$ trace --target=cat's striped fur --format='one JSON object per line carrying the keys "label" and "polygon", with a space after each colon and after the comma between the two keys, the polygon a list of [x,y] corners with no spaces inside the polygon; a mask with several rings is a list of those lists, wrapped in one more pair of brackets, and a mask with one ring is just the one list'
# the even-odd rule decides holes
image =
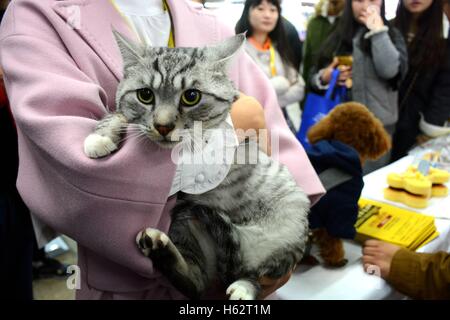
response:
{"label": "cat's striped fur", "polygon": [[[298,186],[286,167],[274,161],[263,152],[258,151],[258,162],[251,164],[233,164],[225,180],[216,188],[200,195],[179,193],[177,203],[172,212],[172,221],[168,236],[158,230],[149,228],[139,233],[136,240],[143,253],[152,259],[154,265],[171,281],[173,285],[190,298],[200,298],[218,277],[225,285],[231,299],[256,299],[260,289],[258,280],[262,275],[277,278],[291,271],[303,255],[307,241],[309,200],[305,194]],[[149,139],[164,147],[172,147],[177,143],[170,140],[174,129],[192,129],[194,121],[202,121],[203,128],[214,128],[225,121],[232,103],[238,97],[238,92],[226,75],[226,67],[231,57],[241,47],[245,38],[242,34],[231,38],[218,45],[204,48],[142,48],[115,34],[123,55],[125,71],[117,93],[117,110],[100,121],[95,131],[85,140],[85,150],[88,156],[95,157],[107,155],[117,148],[124,128],[129,124],[137,125]],[[189,88],[201,92],[201,102],[188,108],[180,103],[180,96]],[[144,87],[151,89],[154,95],[154,104],[144,105],[136,97],[136,91]],[[237,148],[236,156],[241,152],[249,152],[252,141],[248,141]],[[171,129],[158,130],[160,124]]]}

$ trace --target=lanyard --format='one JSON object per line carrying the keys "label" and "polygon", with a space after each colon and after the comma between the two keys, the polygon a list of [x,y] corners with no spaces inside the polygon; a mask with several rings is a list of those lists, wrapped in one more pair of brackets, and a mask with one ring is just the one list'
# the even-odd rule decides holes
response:
{"label": "lanyard", "polygon": [[173,48],[175,47],[174,30],[173,26],[172,17],[170,12],[170,8],[168,4],[167,5],[167,0],[163,0],[163,4],[164,10],[169,12],[170,19],[171,23],[170,35],[169,36],[168,46],[169,48]]}
{"label": "lanyard", "polygon": [[270,55],[270,69],[272,77],[275,76],[276,76],[277,73],[275,63],[275,50],[272,44],[270,44],[270,49],[269,47]]}
{"label": "lanyard", "polygon": [[[162,0],[163,4],[163,7],[164,11],[168,11],[169,13],[171,25],[168,43],[168,47],[170,48],[174,48],[175,46],[174,31],[170,9],[169,5],[168,5],[166,0]],[[129,20],[120,10],[114,0],[110,0],[111,3],[115,9],[122,17],[128,26],[130,30],[134,32],[138,39],[140,38],[137,33],[133,25]]]}
{"label": "lanyard", "polygon": [[251,35],[248,39],[251,44],[259,51],[261,51],[265,52],[269,51],[270,65],[270,72],[272,77],[276,76],[277,72],[276,67],[276,53],[271,41],[271,40],[268,36],[266,40],[262,45],[255,40]]}

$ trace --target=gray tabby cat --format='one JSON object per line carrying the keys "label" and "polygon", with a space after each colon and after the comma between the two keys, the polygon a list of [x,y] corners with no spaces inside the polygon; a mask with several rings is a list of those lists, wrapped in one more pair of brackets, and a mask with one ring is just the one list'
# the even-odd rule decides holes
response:
{"label": "gray tabby cat", "polygon": [[[260,291],[258,279],[263,276],[278,278],[290,272],[303,256],[307,240],[309,200],[303,191],[299,188],[286,167],[274,161],[263,152],[258,151],[258,161],[254,164],[233,164],[226,178],[218,187],[200,195],[178,193],[177,203],[172,212],[172,221],[168,235],[156,229],[148,228],[138,234],[136,241],[143,254],[152,259],[153,264],[183,293],[190,298],[200,298],[218,277],[227,287],[226,293],[233,299],[256,299]],[[232,104],[239,94],[226,74],[227,66],[246,40],[243,34],[228,39],[214,46],[199,48],[161,48],[141,47],[115,33],[124,63],[124,77],[117,90],[117,111],[107,115],[99,122],[95,131],[85,139],[85,153],[92,158],[106,156],[117,148],[125,128],[128,124],[137,125],[150,140],[165,148],[172,148],[178,143],[171,139],[177,129],[191,129],[195,121],[202,121],[203,128],[216,128],[226,120]],[[241,144],[236,151],[246,151],[248,144]]]}

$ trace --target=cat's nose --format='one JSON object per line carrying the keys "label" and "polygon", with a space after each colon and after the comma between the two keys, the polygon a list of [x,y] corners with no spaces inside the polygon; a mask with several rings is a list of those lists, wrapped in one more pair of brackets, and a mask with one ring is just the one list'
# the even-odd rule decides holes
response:
{"label": "cat's nose", "polygon": [[173,124],[159,125],[161,124],[155,124],[155,129],[163,136],[165,136],[169,134],[175,127],[175,125]]}

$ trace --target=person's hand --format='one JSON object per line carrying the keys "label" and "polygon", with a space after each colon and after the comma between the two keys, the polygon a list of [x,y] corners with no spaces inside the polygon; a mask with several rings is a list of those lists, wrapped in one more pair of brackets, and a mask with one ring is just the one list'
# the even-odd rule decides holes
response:
{"label": "person's hand", "polygon": [[341,86],[345,86],[350,87],[346,84],[348,83],[347,81],[352,78],[352,67],[343,65],[338,66],[338,68],[340,72],[338,80],[338,85]]}
{"label": "person's hand", "polygon": [[276,279],[270,278],[266,276],[261,277],[258,282],[261,286],[261,291],[258,297],[258,299],[264,299],[287,283],[291,276],[293,271],[295,270],[295,266],[292,271],[285,275],[280,278]]}
{"label": "person's hand", "polygon": [[325,84],[329,84],[331,80],[334,69],[338,68],[340,71],[340,73],[338,81],[338,85],[343,86],[346,84],[347,79],[351,78],[352,76],[352,68],[349,66],[339,65],[339,61],[337,57],[335,57],[330,65],[324,69],[324,70],[321,77],[321,82]]}
{"label": "person's hand", "polygon": [[365,272],[372,271],[374,267],[379,268],[380,274],[383,279],[387,278],[390,272],[392,260],[396,252],[401,249],[401,247],[388,243],[382,241],[374,240],[369,240],[364,243],[363,252],[363,258],[362,258]]}
{"label": "person's hand", "polygon": [[380,15],[380,9],[378,6],[372,5],[370,5],[362,15],[361,19],[365,24],[367,28],[371,31],[376,31],[380,29],[384,26],[384,23]]}
{"label": "person's hand", "polygon": [[335,57],[330,65],[323,69],[323,72],[320,79],[323,84],[329,84],[331,80],[334,69],[338,66],[339,62],[337,58]]}

